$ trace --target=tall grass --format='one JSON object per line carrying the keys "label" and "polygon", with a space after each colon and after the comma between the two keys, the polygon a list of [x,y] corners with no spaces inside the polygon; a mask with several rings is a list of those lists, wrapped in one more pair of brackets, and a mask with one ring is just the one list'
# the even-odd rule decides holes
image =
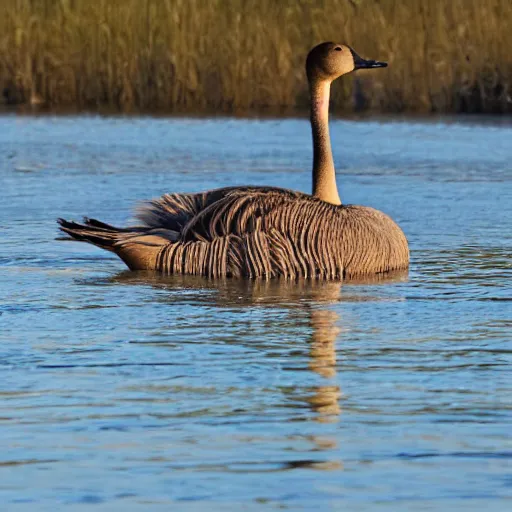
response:
{"label": "tall grass", "polygon": [[85,108],[110,107],[121,110],[196,111],[254,111],[266,108],[301,108],[307,104],[307,90],[304,71],[304,57],[312,45],[325,40],[348,42],[363,56],[390,61],[388,70],[358,73],[336,84],[333,99],[336,110],[371,109],[380,111],[453,112],[512,112],[512,0],[273,0],[3,0],[0,18],[0,86],[8,101],[26,101],[37,92],[49,105]]}

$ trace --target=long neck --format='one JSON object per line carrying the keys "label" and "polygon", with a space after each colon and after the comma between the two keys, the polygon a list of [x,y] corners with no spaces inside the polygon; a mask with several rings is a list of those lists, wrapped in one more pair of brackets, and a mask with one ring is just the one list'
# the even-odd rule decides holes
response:
{"label": "long neck", "polygon": [[323,80],[312,80],[310,84],[311,104],[311,121],[313,140],[313,151],[314,155],[313,164],[313,195],[322,200],[337,205],[341,204],[337,189],[334,164],[331,147],[328,122],[330,89],[330,82]]}

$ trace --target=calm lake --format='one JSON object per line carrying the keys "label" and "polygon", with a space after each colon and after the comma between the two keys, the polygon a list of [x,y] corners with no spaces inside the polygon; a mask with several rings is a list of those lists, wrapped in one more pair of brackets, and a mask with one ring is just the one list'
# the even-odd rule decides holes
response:
{"label": "calm lake", "polygon": [[393,216],[409,238],[412,259],[409,274],[378,282],[338,283],[259,282],[162,277],[127,272],[119,258],[89,245],[58,240],[56,218],[80,219],[84,214],[115,224],[127,224],[138,201],[168,192],[195,191],[231,185],[264,184],[310,191],[311,146],[309,120],[176,119],[79,116],[69,117],[2,115],[0,119],[0,509],[5,510],[248,510],[508,510],[512,493],[512,123],[477,119],[348,121],[335,119],[330,126],[342,201],[376,207]]}

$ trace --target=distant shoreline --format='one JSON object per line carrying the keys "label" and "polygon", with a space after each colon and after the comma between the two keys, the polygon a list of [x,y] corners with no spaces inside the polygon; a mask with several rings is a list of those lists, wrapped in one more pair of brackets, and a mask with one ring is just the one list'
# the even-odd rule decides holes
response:
{"label": "distant shoreline", "polygon": [[[11,105],[7,107],[0,105],[0,117],[12,115],[28,118],[33,117],[92,117],[134,119],[152,118],[157,120],[188,119],[206,120],[225,119],[256,121],[289,120],[303,120],[309,123],[309,112],[305,110],[297,110],[284,113],[261,111],[228,113],[224,112],[158,112],[152,111],[126,112],[110,109],[82,110],[70,108],[60,108],[56,109],[44,108],[31,108],[24,105],[15,107]],[[430,123],[453,124],[485,124],[503,126],[512,126],[512,115],[507,114],[429,113],[425,114],[411,113],[391,113],[369,112],[358,113],[348,112],[331,112],[331,121],[371,122],[384,123]]]}

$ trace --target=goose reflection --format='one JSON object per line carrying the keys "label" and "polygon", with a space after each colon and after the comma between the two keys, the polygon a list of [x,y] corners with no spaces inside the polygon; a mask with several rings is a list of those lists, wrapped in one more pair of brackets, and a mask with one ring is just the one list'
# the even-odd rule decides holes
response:
{"label": "goose reflection", "polygon": [[[322,305],[317,309],[313,306],[309,313],[309,322],[312,330],[309,353],[309,368],[327,382],[313,387],[309,396],[304,399],[316,415],[315,419],[321,423],[334,423],[338,421],[341,413],[340,398],[342,393],[340,387],[336,383],[337,372],[336,341],[341,330],[337,323],[340,317],[336,312],[327,308],[327,303],[333,303],[339,300],[341,291],[341,283],[329,283],[329,286],[323,287],[321,296],[314,294]],[[318,470],[336,470],[344,468],[341,460],[336,459],[329,455],[326,460],[313,460],[297,461],[294,467],[300,466]],[[308,438],[314,446],[313,452],[335,452],[337,448],[337,443],[334,437],[322,435],[313,435]]]}
{"label": "goose reflection", "polygon": [[[186,309],[192,315],[205,306],[212,317],[225,318],[228,324],[221,324],[221,330],[234,330],[233,342],[254,350],[260,350],[271,366],[285,366],[280,378],[293,380],[290,385],[272,385],[277,416],[290,421],[308,422],[308,432],[300,438],[310,446],[303,451],[305,457],[298,459],[292,456],[280,461],[278,471],[305,468],[323,471],[338,470],[343,467],[334,431],[342,413],[336,347],[343,335],[344,318],[340,314],[340,303],[345,301],[382,300],[382,295],[372,286],[356,286],[344,287],[345,283],[324,281],[247,281],[224,279],[215,281],[193,276],[165,276],[161,274],[125,272],[107,280],[106,285],[150,286],[158,291],[147,298],[152,303],[158,302]],[[213,343],[219,342],[213,329],[209,340]],[[406,274],[393,276],[393,281],[406,279]],[[363,283],[372,285],[380,281],[374,278]],[[208,331],[208,327],[197,326],[198,330]],[[170,322],[170,328],[177,327]],[[389,278],[380,282],[390,282]]]}
{"label": "goose reflection", "polygon": [[[293,311],[299,310],[304,311],[304,307],[312,304],[319,305],[350,301],[381,301],[381,296],[357,292],[357,287],[353,287],[350,295],[346,294],[340,295],[342,285],[369,285],[388,284],[407,281],[409,271],[405,270],[335,282],[307,280],[284,280],[262,281],[240,280],[227,278],[207,279],[201,276],[177,275],[168,276],[152,271],[124,271],[106,279],[90,278],[85,280],[90,285],[117,285],[146,286],[171,292],[164,297],[156,298],[165,302],[186,304],[190,300],[219,307],[238,305],[243,306],[266,305],[270,307],[287,308]],[[190,292],[184,297],[180,291]]]}
{"label": "goose reflection", "polygon": [[[313,333],[311,337],[309,368],[328,382],[336,382],[336,340],[341,330],[336,323],[340,316],[336,312],[329,310],[315,310],[311,312],[311,323],[313,327]],[[312,408],[318,415],[317,419],[320,421],[336,421],[341,412],[339,401],[341,395],[341,391],[338,385],[325,383],[327,384],[317,386],[313,394],[307,399]]]}
{"label": "goose reflection", "polygon": [[[316,415],[317,422],[336,422],[341,414],[340,400],[341,390],[336,383],[337,377],[336,342],[341,330],[339,326],[340,318],[334,307],[336,303],[346,301],[367,301],[382,300],[382,297],[367,293],[374,288],[351,287],[350,293],[342,293],[342,282],[277,280],[271,281],[248,281],[227,279],[209,280],[196,276],[164,276],[159,273],[125,271],[109,279],[109,283],[129,285],[147,285],[170,293],[159,294],[151,300],[174,304],[187,305],[203,305],[227,308],[261,307],[285,312],[286,319],[275,326],[272,334],[282,331],[284,337],[295,331],[302,337],[305,328],[309,333],[307,339],[309,356],[308,367],[325,382],[309,389],[310,394],[301,398]],[[372,276],[359,281],[350,281],[350,284],[375,284],[402,281],[408,277],[406,271],[384,276]],[[251,348],[258,346],[254,340],[247,341],[242,337],[236,342],[241,344],[250,343]],[[261,344],[262,350],[268,350],[268,346]]]}

